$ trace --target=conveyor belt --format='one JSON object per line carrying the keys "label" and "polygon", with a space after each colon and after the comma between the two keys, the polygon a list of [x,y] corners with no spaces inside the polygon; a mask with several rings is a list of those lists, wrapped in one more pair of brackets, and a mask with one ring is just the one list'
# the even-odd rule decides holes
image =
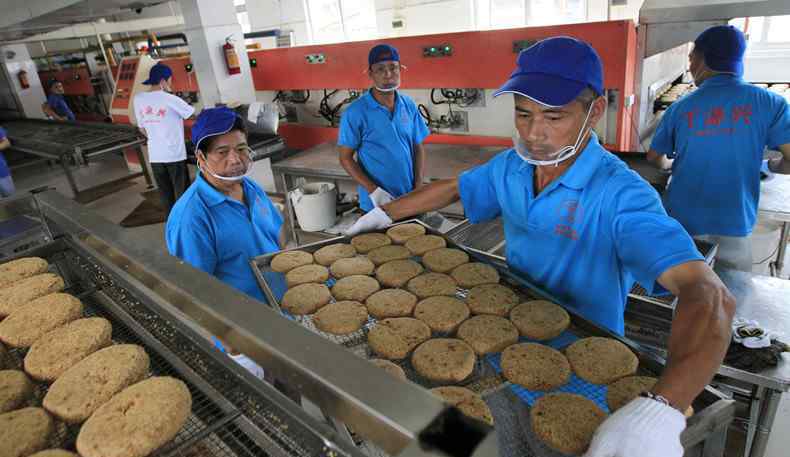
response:
{"label": "conveyor belt", "polygon": [[[157,451],[154,456],[257,456],[264,455],[309,456],[322,455],[322,440],[279,412],[276,406],[264,401],[250,389],[246,389],[236,376],[198,347],[175,326],[149,309],[118,283],[95,262],[78,252],[70,240],[61,239],[24,254],[40,256],[49,260],[52,271],[61,275],[66,283],[66,291],[80,298],[85,306],[85,316],[101,316],[111,321],[113,329],[113,343],[118,344],[130,343],[143,346],[151,359],[151,375],[171,375],[186,382],[193,397],[192,414],[175,438]],[[73,450],[79,426],[58,425],[56,435],[51,445]],[[21,369],[26,350],[11,349],[5,365]],[[45,383],[36,383],[36,402],[39,406],[48,387]]]}

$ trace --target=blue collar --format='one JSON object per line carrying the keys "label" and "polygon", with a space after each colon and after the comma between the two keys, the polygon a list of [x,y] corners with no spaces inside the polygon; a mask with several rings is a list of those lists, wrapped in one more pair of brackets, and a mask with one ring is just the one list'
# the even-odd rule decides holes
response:
{"label": "blue collar", "polygon": [[[366,101],[368,108],[373,109],[379,108],[389,112],[387,108],[376,100],[372,94],[372,87],[361,97]],[[397,112],[401,104],[400,100],[401,96],[399,92],[395,90],[395,103],[393,112]]]}
{"label": "blue collar", "polygon": [[699,86],[700,88],[707,87],[723,86],[728,85],[732,85],[737,84],[743,82],[743,78],[739,76],[728,74],[717,74],[707,79]]}
{"label": "blue collar", "polygon": [[[197,186],[197,191],[208,207],[213,207],[225,202],[234,202],[239,204],[238,200],[232,199],[219,191],[215,188],[204,178],[200,172],[198,172],[196,180]],[[245,199],[248,198],[250,185],[246,177],[241,181],[244,188],[245,195]]]}
{"label": "blue collar", "polygon": [[570,167],[560,178],[560,183],[567,187],[578,190],[583,189],[596,171],[603,155],[603,150],[598,141],[596,133],[592,132],[590,138],[586,147],[579,155],[575,162]]}

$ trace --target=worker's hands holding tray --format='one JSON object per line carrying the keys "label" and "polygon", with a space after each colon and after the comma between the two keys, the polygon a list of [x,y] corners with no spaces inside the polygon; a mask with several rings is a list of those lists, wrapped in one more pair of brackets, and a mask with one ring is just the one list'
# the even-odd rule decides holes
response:
{"label": "worker's hands holding tray", "polygon": [[379,207],[376,207],[358,219],[345,233],[348,236],[353,236],[363,232],[366,232],[383,229],[393,223],[392,219]]}
{"label": "worker's hands holding tray", "polygon": [[680,435],[686,426],[686,421],[684,415],[676,409],[651,399],[639,397],[633,400],[625,406],[617,411],[601,424],[594,436],[588,451],[583,457],[682,457],[685,452],[680,441]]}

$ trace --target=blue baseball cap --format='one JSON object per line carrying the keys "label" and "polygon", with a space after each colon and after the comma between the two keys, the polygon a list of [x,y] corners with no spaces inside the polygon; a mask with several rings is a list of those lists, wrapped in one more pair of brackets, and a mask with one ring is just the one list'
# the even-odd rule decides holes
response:
{"label": "blue baseball cap", "polygon": [[235,111],[225,106],[203,109],[197,118],[191,129],[191,139],[196,151],[200,148],[200,143],[205,139],[214,136],[225,134],[232,130],[236,120],[241,118]]}
{"label": "blue baseball cap", "polygon": [[158,84],[162,80],[166,80],[172,76],[172,69],[168,66],[161,63],[156,63],[150,70],[148,79],[143,82],[143,84],[148,85],[154,85]]}
{"label": "blue baseball cap", "polygon": [[398,52],[396,48],[390,45],[386,44],[380,44],[375,46],[370,50],[368,58],[369,66],[384,61],[400,61]]}
{"label": "blue baseball cap", "polygon": [[741,77],[743,73],[743,59],[746,49],[746,40],[744,34],[738,29],[731,25],[720,25],[711,27],[700,34],[694,42],[695,48],[703,54],[706,65],[713,71],[731,73]]}
{"label": "blue baseball cap", "polygon": [[517,58],[517,66],[506,83],[494,93],[495,97],[505,93],[519,94],[547,106],[558,107],[566,105],[575,99],[587,86],[599,95],[603,95],[603,69],[601,60],[595,50],[588,43],[569,37],[562,36],[545,39],[520,52]]}

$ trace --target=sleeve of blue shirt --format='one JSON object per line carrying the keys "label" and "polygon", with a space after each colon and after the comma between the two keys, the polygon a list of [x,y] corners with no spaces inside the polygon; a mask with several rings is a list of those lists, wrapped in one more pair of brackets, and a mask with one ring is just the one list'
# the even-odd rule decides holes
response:
{"label": "sleeve of blue shirt", "polygon": [[464,172],[458,177],[458,183],[460,198],[467,218],[473,223],[478,223],[494,219],[502,213],[497,196],[495,184],[497,182],[496,171],[498,162],[502,160],[506,152],[493,158],[489,162]]}
{"label": "sleeve of blue shirt", "polygon": [[660,154],[665,155],[669,158],[674,158],[675,154],[675,125],[674,106],[670,106],[665,112],[654,134],[650,149],[651,149]]}
{"label": "sleeve of blue shirt", "polygon": [[703,260],[691,238],[678,222],[667,215],[662,206],[657,193],[638,177],[628,176],[624,184],[608,191],[614,201],[610,202],[615,211],[613,218],[613,237],[617,254],[622,263],[640,285],[652,294],[661,294],[667,291],[655,281],[669,268],[691,261]]}
{"label": "sleeve of blue shirt", "polygon": [[782,97],[777,94],[774,98],[776,109],[776,114],[773,121],[769,127],[767,144],[769,148],[774,149],[784,144],[790,143],[790,104]]}
{"label": "sleeve of blue shirt", "polygon": [[194,267],[211,274],[215,271],[217,260],[215,245],[212,235],[213,231],[205,219],[196,214],[183,214],[181,218],[171,226],[169,220],[166,232],[166,244],[170,254],[183,260]]}
{"label": "sleeve of blue shirt", "polygon": [[360,146],[362,141],[362,130],[361,119],[352,105],[342,114],[341,119],[338,138],[338,145],[347,147],[356,151]]}
{"label": "sleeve of blue shirt", "polygon": [[267,208],[269,217],[266,218],[267,228],[268,234],[275,240],[275,244],[279,244],[279,237],[283,222],[283,218],[280,212],[268,197],[263,189],[257,188],[260,196]]}

